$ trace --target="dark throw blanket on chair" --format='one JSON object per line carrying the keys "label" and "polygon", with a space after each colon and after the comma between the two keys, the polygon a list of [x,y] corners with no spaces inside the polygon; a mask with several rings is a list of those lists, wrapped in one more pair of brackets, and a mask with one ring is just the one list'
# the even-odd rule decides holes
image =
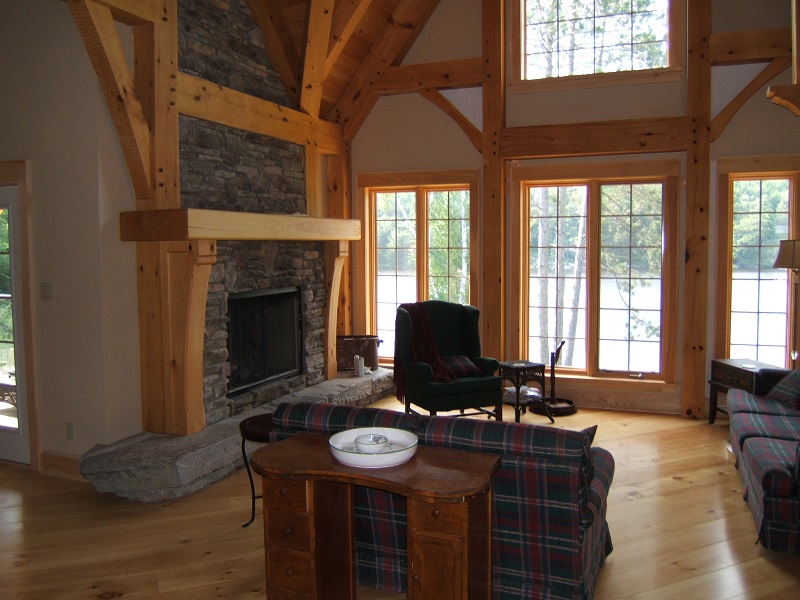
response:
{"label": "dark throw blanket on chair", "polygon": [[[405,309],[410,314],[412,328],[411,355],[414,361],[426,363],[430,365],[433,371],[433,381],[448,382],[456,379],[455,373],[445,365],[440,356],[434,339],[430,322],[422,304],[418,302],[401,304],[400,308]],[[394,363],[394,380],[396,387],[396,395],[400,401],[404,401],[405,391],[402,357],[395,356]]]}

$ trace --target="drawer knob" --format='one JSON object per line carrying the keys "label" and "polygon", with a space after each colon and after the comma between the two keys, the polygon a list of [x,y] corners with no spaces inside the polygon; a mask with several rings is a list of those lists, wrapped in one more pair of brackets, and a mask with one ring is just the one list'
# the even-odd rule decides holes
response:
{"label": "drawer knob", "polygon": [[284,531],[284,532],[286,536],[290,536],[294,533],[292,528],[290,527],[286,527]]}
{"label": "drawer knob", "polygon": [[294,569],[291,567],[287,567],[285,570],[285,574],[287,577],[291,577],[294,573]]}
{"label": "drawer knob", "polygon": [[279,495],[283,497],[286,497],[288,493],[288,489],[284,487],[281,487],[279,490]]}
{"label": "drawer knob", "polygon": [[439,510],[437,509],[433,509],[431,512],[432,517],[436,519],[440,518],[441,514]]}

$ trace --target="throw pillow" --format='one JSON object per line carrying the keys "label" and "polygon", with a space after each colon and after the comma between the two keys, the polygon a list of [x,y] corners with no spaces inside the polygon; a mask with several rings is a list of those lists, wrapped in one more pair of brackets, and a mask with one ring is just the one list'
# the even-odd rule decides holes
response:
{"label": "throw pillow", "polygon": [[767,393],[766,397],[782,402],[794,409],[800,410],[800,368],[794,370],[781,380]]}
{"label": "throw pillow", "polygon": [[447,367],[455,374],[457,378],[464,377],[471,377],[484,375],[483,373],[467,356],[445,356],[441,359]]}

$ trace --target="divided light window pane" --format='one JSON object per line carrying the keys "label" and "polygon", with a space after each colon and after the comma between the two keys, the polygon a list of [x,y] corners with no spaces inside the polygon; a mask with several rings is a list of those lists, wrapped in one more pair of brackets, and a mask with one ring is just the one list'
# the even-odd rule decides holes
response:
{"label": "divided light window pane", "polygon": [[560,365],[582,369],[586,367],[586,233],[587,219],[586,214],[588,186],[529,187],[529,219],[530,239],[528,345],[529,361],[549,364],[549,356],[562,340],[566,341],[560,357]]}
{"label": "divided light window pane", "polygon": [[[469,303],[470,257],[470,194],[468,189],[454,188],[421,189],[419,199],[416,190],[388,190],[375,193],[377,236],[377,270],[376,295],[377,335],[384,342],[379,345],[379,357],[392,357],[394,350],[396,308],[401,304],[430,298],[465,304]],[[418,227],[427,226],[427,237],[418,244],[416,234]],[[417,214],[418,205],[426,214]],[[420,286],[420,281],[424,281],[425,286]]]}
{"label": "divided light window pane", "polygon": [[742,179],[733,181],[731,309],[730,320],[730,343],[729,354],[731,358],[747,358],[778,365],[785,364],[788,290],[788,270],[772,268],[778,249],[779,241],[788,237],[788,214],[790,183],[788,179]]}
{"label": "divided light window pane", "polygon": [[526,0],[523,31],[525,53],[523,78],[530,80],[565,76],[651,69],[667,67],[668,49],[668,0]]}

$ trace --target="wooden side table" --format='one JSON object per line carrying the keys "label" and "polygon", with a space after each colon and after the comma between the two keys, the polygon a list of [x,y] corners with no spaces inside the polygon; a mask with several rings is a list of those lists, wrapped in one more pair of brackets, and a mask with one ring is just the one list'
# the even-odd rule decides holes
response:
{"label": "wooden side table", "polygon": [[268,599],[309,598],[323,600],[351,600],[356,598],[356,576],[354,562],[353,485],[367,486],[403,495],[408,499],[408,599],[433,598],[448,600],[491,598],[491,480],[499,464],[499,455],[421,446],[411,460],[395,467],[365,469],[340,464],[331,454],[326,436],[304,432],[256,451],[252,458],[253,469],[263,477],[266,577]]}
{"label": "wooden side table", "polygon": [[712,359],[711,364],[708,422],[714,424],[717,411],[727,414],[727,410],[718,406],[718,392],[726,393],[729,389],[739,389],[755,395],[764,395],[781,377],[790,372],[790,370],[750,359]]}

